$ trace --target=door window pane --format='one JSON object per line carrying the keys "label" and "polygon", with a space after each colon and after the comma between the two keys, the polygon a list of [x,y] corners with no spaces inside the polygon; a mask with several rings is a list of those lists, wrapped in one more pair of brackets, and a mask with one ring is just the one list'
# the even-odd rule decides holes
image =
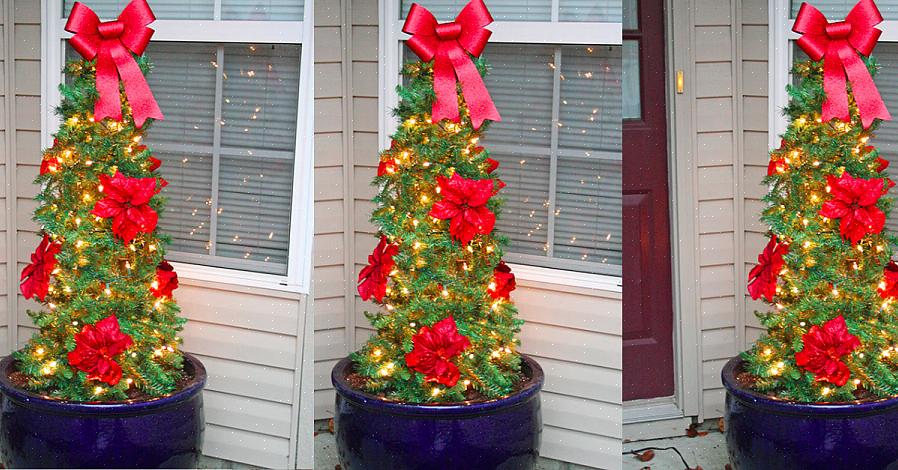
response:
{"label": "door window pane", "polygon": [[622,83],[623,109],[622,115],[623,119],[641,119],[641,84],[639,54],[639,41],[635,40],[624,40],[622,46],[623,59],[622,78]]}

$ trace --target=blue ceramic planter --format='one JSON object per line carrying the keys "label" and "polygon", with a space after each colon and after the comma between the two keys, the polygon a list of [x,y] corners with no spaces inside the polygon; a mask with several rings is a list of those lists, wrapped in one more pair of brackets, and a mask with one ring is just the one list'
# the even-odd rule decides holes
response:
{"label": "blue ceramic planter", "polygon": [[347,358],[340,361],[332,370],[332,381],[336,389],[335,432],[340,462],[344,470],[439,470],[443,469],[490,470],[522,470],[534,468],[539,452],[542,425],[539,393],[544,381],[543,371],[534,360],[522,355],[524,373],[531,378],[519,392],[501,399],[478,403],[443,405],[416,404],[390,401],[353,389],[344,379],[352,369],[352,362]]}
{"label": "blue ceramic planter", "polygon": [[201,392],[206,380],[206,373],[202,364],[193,356],[185,353],[185,373],[194,377],[183,389],[172,395],[149,400],[105,403],[73,402],[51,399],[15,387],[8,379],[8,373],[15,364],[9,356],[0,361],[0,449],[7,468],[195,468],[200,451],[204,426],[202,396]]}
{"label": "blue ceramic planter", "polygon": [[806,469],[873,470],[898,468],[898,397],[870,402],[844,403],[803,403],[777,399],[744,388],[735,380],[735,374],[742,361],[739,357],[729,360],[722,372],[722,379],[727,391],[726,402],[726,440],[731,463],[736,470],[791,470]]}

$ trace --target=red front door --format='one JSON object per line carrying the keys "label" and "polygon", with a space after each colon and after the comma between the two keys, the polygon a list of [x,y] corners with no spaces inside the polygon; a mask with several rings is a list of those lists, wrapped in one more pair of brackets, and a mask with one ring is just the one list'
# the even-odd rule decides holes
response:
{"label": "red front door", "polygon": [[635,18],[625,18],[623,35],[625,72],[623,83],[630,93],[625,92],[623,134],[623,229],[624,237],[623,255],[623,400],[630,400],[670,396],[674,394],[673,323],[667,141],[664,13],[662,0],[623,0],[635,7]]}

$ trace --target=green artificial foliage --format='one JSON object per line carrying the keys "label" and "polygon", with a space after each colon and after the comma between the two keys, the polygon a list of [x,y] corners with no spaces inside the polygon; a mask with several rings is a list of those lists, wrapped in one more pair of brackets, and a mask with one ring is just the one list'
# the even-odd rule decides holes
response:
{"label": "green artificial foliage", "polygon": [[[171,298],[154,296],[150,290],[156,278],[157,265],[163,260],[168,239],[156,232],[139,234],[128,245],[112,233],[112,219],[96,217],[90,213],[96,202],[104,197],[99,188],[99,175],[120,172],[130,178],[157,178],[157,188],[161,187],[163,179],[150,169],[150,150],[139,144],[150,121],[136,129],[123,92],[123,121],[93,119],[94,102],[97,98],[94,62],[81,60],[68,63],[64,69],[69,82],[60,86],[62,101],[56,112],[63,118],[53,146],[44,151],[44,162],[53,161],[52,169],[38,176],[35,182],[41,186],[33,218],[41,233],[62,246],[41,311],[28,311],[29,315],[39,330],[23,349],[14,353],[20,371],[27,376],[27,389],[54,397],[79,401],[110,401],[142,396],[160,396],[173,392],[181,375],[183,358],[179,350],[181,338],[177,336],[186,321],[178,316],[179,308]],[[122,367],[122,379],[113,385],[87,378],[87,373],[69,365],[68,353],[75,349],[75,335],[86,325],[91,325],[112,315],[117,318],[121,331],[130,336],[134,343],[113,359]],[[156,194],[149,205],[161,215],[164,199]],[[144,58],[136,58],[145,75],[150,67]]]}
{"label": "green artificial foliage", "polygon": [[[879,152],[868,142],[879,121],[866,130],[862,126],[854,98],[849,89],[851,122],[821,120],[823,97],[823,62],[799,61],[792,67],[796,83],[787,87],[790,102],[784,111],[790,122],[779,148],[770,152],[772,173],[763,180],[769,191],[763,199],[766,205],[760,220],[770,227],[770,235],[788,243],[789,249],[770,311],[756,314],[767,331],[743,357],[746,371],[755,376],[754,389],[774,396],[805,402],[841,402],[861,398],[895,396],[898,392],[898,352],[894,349],[898,342],[898,311],[893,299],[878,293],[896,239],[884,230],[880,233],[868,233],[856,244],[841,237],[839,227],[840,221],[827,219],[820,214],[821,207],[830,199],[826,176],[840,177],[846,171],[855,178],[887,180],[886,172],[880,171]],[[844,385],[839,386],[825,380],[815,380],[815,374],[796,363],[796,354],[804,348],[803,335],[840,315],[844,318],[849,333],[857,337],[861,345],[839,358],[848,368],[851,375]],[[888,215],[893,199],[884,194],[875,205]],[[876,61],[864,58],[871,75],[876,72]]]}
{"label": "green artificial foliage", "polygon": [[[434,99],[432,62],[418,62],[404,65],[405,86],[398,87],[400,102],[394,113],[400,124],[392,136],[393,146],[380,154],[381,162],[391,165],[393,169],[375,178],[373,184],[379,188],[371,221],[379,228],[377,238],[382,235],[398,246],[393,273],[389,278],[387,292],[378,312],[365,312],[377,332],[353,357],[356,372],[365,378],[364,390],[392,399],[413,402],[451,402],[469,399],[474,392],[488,399],[510,394],[520,378],[519,340],[515,336],[523,322],[516,318],[517,310],[510,301],[491,297],[487,291],[494,278],[494,268],[499,264],[506,241],[494,232],[479,234],[465,245],[450,237],[450,220],[439,220],[428,215],[434,202],[439,200],[437,176],[450,177],[454,172],[467,179],[490,180],[499,186],[497,172],[488,173],[489,152],[478,144],[485,126],[474,130],[459,87],[460,124],[449,121],[431,122],[430,117]],[[451,361],[460,369],[460,379],[452,387],[426,380],[425,375],[408,367],[405,356],[413,350],[413,337],[422,326],[429,326],[450,316],[455,320],[459,332],[472,344]],[[494,195],[486,206],[498,215],[501,200]],[[473,59],[481,74],[487,74],[487,66],[482,59]]]}

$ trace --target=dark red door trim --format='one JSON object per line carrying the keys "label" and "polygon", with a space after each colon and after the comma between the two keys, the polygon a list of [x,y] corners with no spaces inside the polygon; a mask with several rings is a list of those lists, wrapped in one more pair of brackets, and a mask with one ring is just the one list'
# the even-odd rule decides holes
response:
{"label": "dark red door trim", "polygon": [[674,395],[673,318],[668,171],[667,127],[664,10],[663,0],[638,0],[638,29],[623,31],[623,40],[639,41],[641,119],[625,120],[623,124],[623,227],[625,238],[623,249],[623,400],[632,400]]}

